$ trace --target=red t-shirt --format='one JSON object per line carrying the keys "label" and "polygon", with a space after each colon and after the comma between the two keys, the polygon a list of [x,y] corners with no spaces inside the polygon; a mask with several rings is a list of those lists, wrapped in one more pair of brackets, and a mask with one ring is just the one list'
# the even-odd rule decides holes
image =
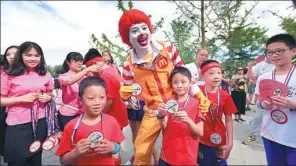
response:
{"label": "red t-shirt", "polygon": [[[204,134],[200,142],[202,144],[212,147],[220,147],[224,145],[226,145],[226,128],[222,120],[222,115],[231,115],[237,112],[237,109],[235,105],[231,96],[225,91],[221,89],[220,90],[220,99],[221,99],[220,103],[220,107],[218,115],[216,122],[216,126],[214,130],[214,125],[210,112],[207,112],[205,116],[206,120],[204,126]],[[214,119],[216,118],[216,109],[218,105],[218,92],[214,93],[211,93],[207,92],[208,98],[211,102],[210,108],[211,106],[212,110],[212,111]],[[217,144],[212,143],[210,140],[210,136],[215,133],[220,134],[221,138],[221,143],[217,145]],[[200,86],[200,88],[204,93],[205,87],[205,86]]]}
{"label": "red t-shirt", "polygon": [[127,108],[125,104],[121,101],[120,96],[119,89],[120,91],[120,86],[121,78],[117,71],[113,68],[109,68],[109,69],[103,71],[100,75],[101,78],[105,81],[107,88],[107,97],[108,99],[112,99],[112,104],[108,112],[106,113],[114,117],[118,122],[121,128],[123,128],[128,125],[128,121]]}
{"label": "red t-shirt", "polygon": [[[196,165],[197,161],[198,152],[199,138],[195,138],[193,137],[190,129],[186,123],[173,120],[169,114],[168,119],[167,128],[163,132],[163,137],[161,153],[161,159],[171,165],[184,165],[182,164],[191,165]],[[190,119],[192,119],[195,123],[199,123],[204,117],[200,112],[198,108],[199,100],[192,97],[189,100],[187,105],[185,109]],[[179,107],[181,108],[184,106],[185,102],[180,103]]]}
{"label": "red t-shirt", "polygon": [[[103,120],[98,123],[94,125],[88,125],[84,123],[81,121],[80,125],[75,135],[74,140],[74,144],[77,144],[78,141],[82,139],[88,138],[89,135],[94,132],[100,132],[102,133],[104,138],[112,142],[115,142],[120,144],[125,138],[117,122],[112,116],[105,114],[103,114]],[[77,162],[73,165],[114,165],[114,161],[111,154],[96,154],[96,152],[92,150],[91,150],[85,155],[80,156],[77,158]],[[71,138],[76,124],[79,118],[80,117],[77,117],[69,122],[65,127],[61,141],[59,146],[56,152],[56,156],[61,156],[68,152],[72,151],[72,149],[74,149]]]}

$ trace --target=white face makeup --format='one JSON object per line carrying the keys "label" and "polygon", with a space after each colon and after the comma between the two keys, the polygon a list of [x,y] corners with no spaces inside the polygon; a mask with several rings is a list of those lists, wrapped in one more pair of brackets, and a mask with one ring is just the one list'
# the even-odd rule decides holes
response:
{"label": "white face makeup", "polygon": [[151,33],[149,29],[147,24],[145,23],[141,23],[139,24],[134,24],[130,29],[129,34],[129,38],[130,42],[136,50],[141,50],[146,49],[148,48],[151,41]]}

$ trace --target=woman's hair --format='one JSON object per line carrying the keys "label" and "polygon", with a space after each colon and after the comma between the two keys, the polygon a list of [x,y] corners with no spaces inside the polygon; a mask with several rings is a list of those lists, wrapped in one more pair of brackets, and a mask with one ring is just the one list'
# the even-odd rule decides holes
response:
{"label": "woman's hair", "polygon": [[175,67],[171,73],[169,79],[170,82],[172,82],[173,77],[177,74],[179,73],[185,76],[191,81],[191,79],[192,77],[190,72],[187,68],[183,67]]}
{"label": "woman's hair", "polygon": [[0,65],[1,67],[4,66],[4,55],[1,54],[0,57]]}
{"label": "woman's hair", "polygon": [[36,51],[41,57],[40,62],[36,67],[36,72],[40,75],[45,75],[47,72],[46,64],[42,48],[36,43],[35,42],[27,41],[20,45],[13,62],[9,67],[7,71],[7,74],[13,76],[18,76],[23,75],[25,71],[29,72],[29,70],[25,64],[24,64],[22,55],[25,53],[29,52],[30,50],[34,48]]}
{"label": "woman's hair", "polygon": [[62,74],[68,72],[69,70],[69,66],[67,62],[71,62],[69,61],[74,60],[75,62],[79,61],[83,61],[83,57],[80,53],[76,52],[71,52],[67,54],[66,58],[63,63],[62,68],[61,74],[62,72]]}
{"label": "woman's hair", "polygon": [[244,74],[247,74],[248,70],[248,68],[244,68],[243,71]]}
{"label": "woman's hair", "polygon": [[110,52],[106,50],[107,51],[102,52],[102,56],[105,52],[107,52],[110,58],[109,63],[111,64],[115,63],[114,62],[113,58]]}
{"label": "woman's hair", "polygon": [[103,87],[106,91],[106,85],[105,81],[101,78],[96,76],[92,76],[88,77],[82,80],[79,85],[79,96],[81,99],[84,93],[84,91],[87,87],[94,86],[99,86]]}
{"label": "woman's hair", "polygon": [[3,66],[4,70],[7,70],[9,68],[10,64],[8,62],[6,57],[9,56],[7,54],[9,50],[13,48],[18,49],[19,49],[19,46],[11,45],[13,46],[9,46],[5,51],[4,55]]}
{"label": "woman's hair", "polygon": [[102,56],[98,50],[93,48],[89,49],[89,50],[86,54],[84,58],[83,64],[84,64],[88,61],[96,57],[102,57]]}

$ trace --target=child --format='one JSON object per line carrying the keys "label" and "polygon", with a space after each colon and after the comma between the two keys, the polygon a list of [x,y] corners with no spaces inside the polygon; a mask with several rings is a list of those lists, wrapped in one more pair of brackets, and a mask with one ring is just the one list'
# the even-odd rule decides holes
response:
{"label": "child", "polygon": [[[277,96],[271,97],[271,101],[258,101],[258,107],[264,109],[263,118],[260,135],[262,136],[268,165],[296,165],[296,132],[295,134],[296,118],[296,71],[295,66],[291,64],[292,57],[296,52],[296,40],[292,35],[286,34],[279,34],[268,39],[266,45],[266,56],[271,59],[271,63],[275,65],[275,69],[270,72],[265,73],[258,78],[258,82],[260,85],[261,80],[268,79],[272,79],[285,84],[289,88],[289,93],[287,97]],[[255,93],[259,95],[259,100],[260,100],[259,86],[256,86]],[[273,118],[278,117],[280,118]]]}
{"label": "child", "polygon": [[63,131],[64,127],[68,122],[76,117],[80,114],[79,109],[80,103],[78,95],[78,90],[79,84],[82,78],[85,77],[88,72],[94,72],[98,71],[99,67],[97,65],[93,65],[83,70],[80,69],[82,69],[83,57],[80,53],[76,52],[70,52],[64,61],[63,65],[62,74],[59,75],[58,80],[62,90],[62,99],[63,103],[59,109],[58,119],[60,127],[60,131]]}
{"label": "child", "polygon": [[65,127],[63,136],[59,147],[56,152],[56,156],[60,156],[60,161],[62,165],[67,165],[71,164],[76,165],[114,165],[114,161],[111,155],[117,154],[120,150],[120,144],[124,139],[123,134],[117,122],[113,117],[103,113],[107,98],[106,85],[102,79],[95,76],[91,76],[82,80],[79,86],[79,97],[83,104],[84,114],[70,121]]}
{"label": "child", "polygon": [[[236,113],[237,111],[236,107],[233,101],[231,96],[226,92],[219,88],[220,83],[222,78],[222,72],[220,64],[214,60],[208,60],[203,62],[201,66],[201,71],[202,77],[205,81],[205,85],[200,87],[204,93],[207,98],[211,101],[211,105],[208,112],[205,117],[206,119],[204,126],[204,134],[200,142],[199,149],[199,155],[198,164],[201,166],[227,165],[226,160],[228,158],[233,145],[233,123],[232,114]],[[225,116],[225,120],[226,128],[222,120],[223,113]]]}
{"label": "child", "polygon": [[198,108],[199,101],[193,97],[189,95],[189,91],[191,84],[191,75],[190,71],[186,68],[182,67],[175,67],[171,74],[169,79],[173,89],[176,94],[176,101],[179,105],[179,108],[176,113],[172,114],[166,112],[167,110],[165,104],[160,104],[159,109],[159,114],[160,124],[163,131],[163,137],[161,155],[158,165],[162,166],[171,165],[196,165],[197,159],[199,139],[203,134],[203,117]]}
{"label": "child", "polygon": [[1,105],[6,107],[7,117],[6,121],[7,125],[5,136],[4,157],[9,166],[13,166],[42,165],[42,151],[41,144],[47,136],[47,129],[45,117],[45,104],[51,100],[52,96],[53,85],[52,78],[49,72],[47,72],[43,52],[41,48],[37,43],[31,42],[23,42],[20,46],[13,62],[5,73],[2,74],[1,79]]}

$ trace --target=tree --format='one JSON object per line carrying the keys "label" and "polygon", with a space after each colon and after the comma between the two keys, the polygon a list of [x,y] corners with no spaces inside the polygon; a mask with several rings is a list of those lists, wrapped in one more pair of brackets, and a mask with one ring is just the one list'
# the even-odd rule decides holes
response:
{"label": "tree", "polygon": [[48,65],[47,67],[47,71],[51,73],[52,77],[55,78],[58,76],[58,73],[59,75],[62,70],[62,65],[56,65],[52,67],[53,66]]}
{"label": "tree", "polygon": [[[98,38],[93,34],[91,34],[90,40],[89,42],[92,47],[95,47],[100,50],[108,50],[113,54],[114,58],[118,57],[121,65],[124,62],[126,53],[129,48],[128,48],[125,46],[118,45],[113,42],[108,38],[106,34],[102,33],[101,37],[99,38]],[[133,8],[134,6],[132,0],[129,0],[128,3],[128,8],[124,7],[124,3],[122,0],[118,0],[117,7],[120,11],[124,12]],[[164,21],[164,18],[161,18],[160,20],[153,24],[153,33],[157,32],[163,25]],[[119,34],[118,34],[114,37],[119,37]],[[150,18],[153,16],[149,15]]]}
{"label": "tree", "polygon": [[194,57],[195,47],[197,41],[190,41],[191,36],[193,35],[192,31],[193,27],[192,23],[183,20],[182,21],[180,17],[176,19],[172,21],[171,21],[170,25],[171,29],[170,31],[166,31],[164,32],[167,38],[174,43],[174,44],[178,49],[180,53],[180,55],[182,59],[185,64],[194,61]]}

